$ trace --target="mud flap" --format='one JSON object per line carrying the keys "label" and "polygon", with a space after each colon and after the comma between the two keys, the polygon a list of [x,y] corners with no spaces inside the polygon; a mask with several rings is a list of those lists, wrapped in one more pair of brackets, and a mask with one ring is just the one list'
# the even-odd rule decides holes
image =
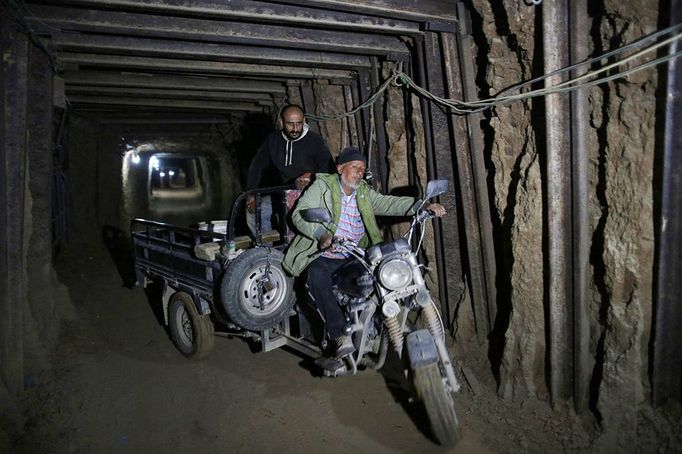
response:
{"label": "mud flap", "polygon": [[165,326],[169,324],[168,314],[168,310],[170,299],[177,290],[170,286],[164,278],[163,283],[163,288],[162,303]]}
{"label": "mud flap", "polygon": [[432,336],[428,330],[422,329],[409,334],[406,339],[406,343],[410,364],[412,369],[415,369],[427,366],[438,362],[438,353]]}

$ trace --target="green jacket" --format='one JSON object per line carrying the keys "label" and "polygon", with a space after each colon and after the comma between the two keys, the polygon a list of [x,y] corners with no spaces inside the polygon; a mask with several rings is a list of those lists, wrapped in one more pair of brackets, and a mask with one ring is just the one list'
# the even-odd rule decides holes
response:
{"label": "green jacket", "polygon": [[[319,239],[327,229],[319,223],[310,223],[302,219],[300,211],[309,208],[327,208],[330,212],[335,227],[339,222],[341,209],[341,190],[338,174],[326,174],[320,173],[299,199],[292,215],[292,221],[299,233],[293,240],[286,253],[283,266],[288,272],[295,276],[299,276],[317,255]],[[356,190],[357,206],[364,224],[366,233],[359,245],[365,247],[381,242],[382,236],[376,221],[375,215],[390,216],[403,216],[413,214],[421,202],[412,197],[402,197],[383,195],[372,189],[364,180]],[[336,233],[334,227],[330,234]]]}

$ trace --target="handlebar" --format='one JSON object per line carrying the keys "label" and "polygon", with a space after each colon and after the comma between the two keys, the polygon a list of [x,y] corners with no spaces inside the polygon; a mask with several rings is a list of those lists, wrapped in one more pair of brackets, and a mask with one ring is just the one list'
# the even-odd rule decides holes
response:
{"label": "handlebar", "polygon": [[345,238],[333,237],[331,245],[324,250],[337,249],[343,249],[352,254],[364,256],[364,250],[359,247],[355,242],[349,239]]}
{"label": "handlebar", "polygon": [[421,223],[434,218],[437,217],[434,211],[429,209],[422,209],[417,213],[416,217],[416,221]]}
{"label": "handlebar", "polygon": [[[433,210],[420,208],[418,212],[414,216],[412,221],[410,227],[404,236],[411,245],[412,243],[412,237],[415,231],[417,225],[422,226],[425,222],[429,220],[437,217]],[[421,235],[417,249],[421,248],[421,242],[423,238],[425,231],[422,227],[421,229]]]}
{"label": "handlebar", "polygon": [[[365,250],[361,248],[353,241],[349,239],[334,236],[329,246],[319,250],[313,254],[318,255],[318,256],[330,250],[339,249],[344,251],[358,258],[362,258],[365,254]],[[415,227],[417,224],[421,225],[429,220],[437,217],[436,213],[433,210],[421,208],[414,216],[412,223],[405,237],[410,241]],[[423,236],[423,228],[422,230],[422,238]]]}

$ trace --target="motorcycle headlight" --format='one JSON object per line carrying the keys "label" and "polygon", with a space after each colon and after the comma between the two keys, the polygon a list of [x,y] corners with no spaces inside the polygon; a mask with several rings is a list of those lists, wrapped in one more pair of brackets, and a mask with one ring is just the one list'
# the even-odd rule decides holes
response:
{"label": "motorcycle headlight", "polygon": [[411,283],[412,279],[412,269],[411,265],[402,259],[397,258],[395,259],[389,260],[381,265],[378,271],[379,280],[382,285],[390,290],[398,290],[405,287]]}

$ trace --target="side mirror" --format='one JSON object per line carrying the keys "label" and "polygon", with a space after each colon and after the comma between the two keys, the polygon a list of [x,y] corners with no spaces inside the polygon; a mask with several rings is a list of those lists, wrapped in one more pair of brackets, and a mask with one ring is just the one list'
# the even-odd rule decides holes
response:
{"label": "side mirror", "polygon": [[328,223],[332,220],[330,212],[325,208],[310,208],[300,211],[301,215],[304,220],[308,222],[323,223]]}
{"label": "side mirror", "polygon": [[449,181],[446,179],[439,180],[433,180],[428,182],[426,190],[425,200],[428,200],[439,195],[443,194],[448,192],[449,186]]}

